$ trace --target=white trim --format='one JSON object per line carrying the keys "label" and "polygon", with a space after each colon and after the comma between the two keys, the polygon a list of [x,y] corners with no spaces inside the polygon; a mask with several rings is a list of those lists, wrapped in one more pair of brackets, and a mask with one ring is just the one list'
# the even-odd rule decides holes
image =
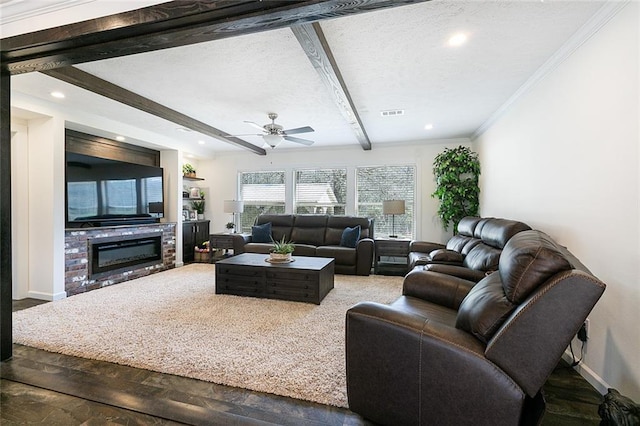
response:
{"label": "white trim", "polygon": [[500,118],[522,97],[576,51],[579,47],[591,38],[595,34],[627,4],[631,0],[616,1],[618,0],[608,0],[591,18],[558,49],[525,83],[502,105],[472,134],[470,139],[474,141],[489,128]]}
{"label": "white trim", "polygon": [[[5,24],[46,14],[78,6],[86,3],[90,3],[96,0],[67,0],[53,3],[49,2],[44,2],[36,3],[38,7],[26,7],[24,11],[9,14],[3,18],[0,18],[0,24]],[[2,4],[6,14],[7,8],[14,7],[18,9],[22,8],[23,0],[13,0]]]}
{"label": "white trim", "polygon": [[[606,394],[611,386],[608,384],[590,368],[582,362],[577,366],[573,367],[582,377],[602,395]],[[564,353],[562,357],[570,366],[573,361],[572,356],[568,348]]]}
{"label": "white trim", "polygon": [[66,292],[62,292],[56,293],[55,294],[36,291],[29,291],[28,294],[28,298],[32,298],[42,300],[50,301],[54,301],[66,298],[67,297],[67,293]]}

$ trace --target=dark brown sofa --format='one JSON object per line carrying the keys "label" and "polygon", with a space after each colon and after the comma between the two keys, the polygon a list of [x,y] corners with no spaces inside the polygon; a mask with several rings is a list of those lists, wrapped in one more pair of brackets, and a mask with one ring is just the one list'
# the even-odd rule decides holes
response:
{"label": "dark brown sofa", "polygon": [[481,280],[486,274],[497,270],[501,251],[511,237],[520,232],[532,229],[527,224],[513,220],[497,218],[464,217],[458,224],[458,233],[449,240],[446,245],[432,242],[414,241],[410,242],[409,265],[409,271],[412,276],[418,275],[417,280],[424,271],[433,271],[455,276],[476,282]]}
{"label": "dark brown sofa", "polygon": [[[365,217],[318,215],[275,214],[259,215],[256,221],[256,226],[271,223],[271,239],[278,241],[284,237],[287,241],[292,241],[295,246],[294,256],[311,256],[335,258],[335,273],[366,276],[370,274],[373,258],[374,245],[373,240],[373,220]],[[272,243],[252,242],[252,235],[245,235],[235,234],[234,239],[234,253],[240,254],[245,252],[268,254],[272,247]],[[346,227],[352,228],[360,225],[360,236],[354,248],[340,245],[342,234]]]}
{"label": "dark brown sofa", "polygon": [[349,409],[375,422],[388,425],[507,425],[536,424],[544,408],[541,388],[606,287],[566,250],[540,231],[523,231],[511,238],[500,255],[499,269],[474,285],[470,284],[460,300],[457,282],[463,279],[427,271],[422,282],[405,281],[402,296],[390,305],[362,302],[351,308],[346,314],[346,366]]}

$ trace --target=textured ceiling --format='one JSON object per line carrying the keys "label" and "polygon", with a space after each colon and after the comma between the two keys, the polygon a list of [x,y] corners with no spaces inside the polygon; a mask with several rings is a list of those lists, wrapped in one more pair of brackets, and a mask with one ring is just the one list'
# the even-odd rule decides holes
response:
{"label": "textured ceiling", "polygon": [[[374,149],[381,144],[463,137],[469,137],[482,126],[605,2],[531,1],[433,1],[329,20],[320,23]],[[267,112],[278,112],[276,122],[288,128],[310,125],[317,131],[298,136],[315,140],[314,148],[358,144],[357,140],[290,29],[284,29],[79,65],[79,68],[231,134],[254,133],[254,129],[242,121],[247,120],[262,124],[268,123]],[[39,74],[12,76],[12,86],[15,91],[49,100],[49,92],[55,87],[67,92],[67,97],[58,103],[152,131],[180,142],[183,150],[205,156],[221,151],[240,149],[226,143],[194,133],[176,132],[176,125]],[[468,35],[468,43],[456,48],[447,46],[447,39],[458,31]],[[380,110],[403,109],[403,116],[381,117]],[[310,149],[285,141],[278,149]],[[245,136],[246,141],[262,147],[261,137]],[[433,130],[424,130],[427,123],[433,123]]]}

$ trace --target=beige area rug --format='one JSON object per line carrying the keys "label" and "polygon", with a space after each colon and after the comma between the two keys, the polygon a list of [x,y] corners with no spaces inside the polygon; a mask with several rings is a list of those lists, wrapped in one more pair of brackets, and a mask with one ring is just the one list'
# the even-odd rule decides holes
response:
{"label": "beige area rug", "polygon": [[336,275],[334,289],[326,296],[321,305],[214,294],[214,265],[192,264],[185,266],[13,313],[14,342],[58,353],[105,361],[269,393],[343,407],[347,407],[345,369],[345,312],[359,301],[393,302],[401,293],[402,277],[363,277]]}

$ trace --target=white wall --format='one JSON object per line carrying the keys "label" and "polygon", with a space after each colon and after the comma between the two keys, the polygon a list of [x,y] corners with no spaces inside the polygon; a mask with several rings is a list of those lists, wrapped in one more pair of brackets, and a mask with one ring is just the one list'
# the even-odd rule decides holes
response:
{"label": "white wall", "polygon": [[24,212],[28,212],[29,200],[28,175],[28,125],[26,120],[12,120],[11,157],[12,169],[11,173],[12,199],[11,205],[12,223],[12,291],[14,299],[22,299],[28,297],[29,285],[29,236],[28,215],[26,218]]}
{"label": "white wall", "polygon": [[[238,171],[286,170],[288,176],[292,176],[293,170],[297,168],[311,168],[368,166],[402,164],[416,164],[416,189],[417,199],[415,216],[418,220],[416,227],[416,238],[429,241],[446,242],[451,235],[451,227],[447,233],[442,228],[437,213],[437,200],[429,195],[436,189],[432,171],[434,157],[445,149],[461,145],[470,146],[468,139],[456,139],[454,140],[432,141],[419,144],[396,145],[389,147],[379,147],[374,144],[372,151],[364,151],[358,146],[328,149],[310,148],[306,150],[289,151],[282,149],[269,150],[267,156],[259,156],[251,153],[221,154],[214,160],[200,161],[199,176],[207,179],[210,195],[209,207],[206,218],[211,220],[211,232],[223,232],[225,223],[231,220],[231,215],[223,213],[223,200],[238,199]],[[355,212],[347,210],[347,215]]]}
{"label": "white wall", "polygon": [[590,316],[590,334],[582,374],[604,393],[608,385],[640,402],[640,214],[639,93],[639,3],[629,3],[589,40],[513,106],[511,110],[473,143],[482,161],[481,190],[481,215],[515,218],[546,232],[569,249],[597,276],[607,284],[607,289]]}

